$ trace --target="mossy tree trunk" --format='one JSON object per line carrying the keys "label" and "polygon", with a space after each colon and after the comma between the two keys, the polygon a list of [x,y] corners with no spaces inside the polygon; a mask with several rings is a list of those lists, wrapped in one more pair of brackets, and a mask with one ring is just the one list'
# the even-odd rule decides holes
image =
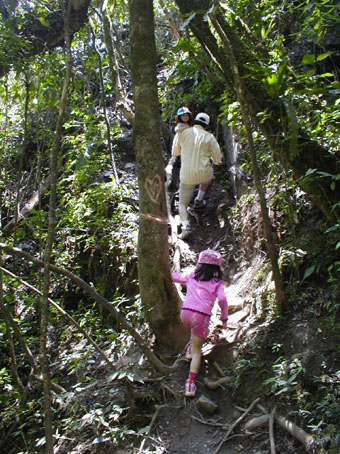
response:
{"label": "mossy tree trunk", "polygon": [[[306,135],[297,125],[296,136],[296,143],[293,150],[290,134],[289,108],[282,98],[271,96],[262,82],[249,76],[248,64],[259,66],[269,64],[269,58],[266,49],[248,31],[246,26],[236,21],[236,25],[232,26],[228,21],[227,17],[218,2],[213,6],[212,0],[175,0],[182,13],[190,16],[190,27],[202,46],[214,57],[214,61],[218,66],[230,88],[235,91],[235,82],[232,69],[232,59],[224,43],[226,39],[237,58],[238,73],[243,82],[246,107],[253,121],[266,138],[273,154],[273,158],[285,168],[291,170],[295,178],[303,189],[331,222],[335,222],[340,216],[340,181],[336,181],[330,177],[312,178],[304,178],[310,168],[336,176],[339,171],[340,163],[336,156]],[[206,18],[207,12],[211,19],[210,25]],[[265,118],[259,114],[266,112]],[[336,185],[332,191],[331,187],[332,183]]]}
{"label": "mossy tree trunk", "polygon": [[157,58],[154,33],[154,25],[153,4],[152,0],[129,0],[131,32],[131,59],[133,82],[133,91],[135,111],[134,132],[134,139],[139,187],[140,219],[138,244],[140,292],[145,314],[160,347],[169,351],[174,351],[183,346],[187,339],[188,334],[181,323],[179,317],[179,296],[170,278],[167,211],[164,182],[165,178],[165,167],[162,155],[160,129],[160,109],[158,99],[156,66]]}

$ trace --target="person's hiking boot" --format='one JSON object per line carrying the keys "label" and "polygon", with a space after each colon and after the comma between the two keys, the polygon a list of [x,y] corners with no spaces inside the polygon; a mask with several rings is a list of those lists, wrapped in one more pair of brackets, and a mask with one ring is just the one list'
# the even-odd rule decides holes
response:
{"label": "person's hiking boot", "polygon": [[185,357],[190,360],[192,359],[192,342],[191,340],[186,351]]}
{"label": "person's hiking boot", "polygon": [[188,379],[185,384],[185,396],[188,397],[194,397],[196,393],[196,386],[195,382],[191,381]]}
{"label": "person's hiking boot", "polygon": [[208,206],[208,204],[206,200],[195,200],[194,203],[194,210],[203,210],[207,208]]}
{"label": "person's hiking boot", "polygon": [[183,224],[182,229],[181,239],[184,240],[189,238],[192,232],[191,226],[189,225],[184,225]]}

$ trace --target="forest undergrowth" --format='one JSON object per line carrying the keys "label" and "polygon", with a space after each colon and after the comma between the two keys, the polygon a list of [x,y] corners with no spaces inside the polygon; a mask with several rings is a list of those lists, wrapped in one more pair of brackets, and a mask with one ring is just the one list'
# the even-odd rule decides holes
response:
{"label": "forest undergrowth", "polygon": [[[198,379],[198,393],[194,399],[185,398],[182,393],[189,366],[182,353],[176,357],[159,357],[166,363],[171,364],[180,357],[179,367],[169,375],[163,376],[151,366],[130,336],[121,330],[113,318],[82,297],[73,300],[66,285],[67,308],[91,336],[112,364],[112,369],[80,330],[56,313],[50,332],[49,346],[53,381],[62,388],[53,392],[54,418],[56,429],[56,453],[162,453],[229,454],[237,452],[256,454],[269,453],[275,444],[277,452],[290,454],[308,452],[338,453],[340,409],[338,398],[340,337],[335,322],[337,315],[329,310],[327,301],[334,298],[318,277],[309,271],[312,264],[305,263],[305,282],[298,288],[292,277],[294,270],[292,262],[284,263],[289,295],[293,308],[291,314],[279,315],[273,311],[275,294],[264,249],[260,211],[255,196],[250,194],[235,205],[229,182],[225,177],[225,168],[215,171],[215,179],[207,194],[216,209],[198,215],[192,212],[193,235],[187,242],[177,239],[181,253],[181,270],[185,271],[193,268],[199,251],[207,247],[219,249],[224,259],[226,291],[231,313],[227,330],[221,330],[215,313],[212,319],[211,334],[203,350],[204,356]],[[15,419],[7,403],[2,422],[2,449],[9,453],[33,453],[43,451],[44,441],[40,389],[38,383],[33,383],[31,392]],[[131,296],[119,298],[127,318],[157,352],[152,334],[145,323],[137,298],[132,298],[134,286],[127,285]],[[314,211],[308,208],[301,217],[299,245],[305,249],[307,241],[313,241],[319,252],[324,236],[316,237],[309,221]],[[18,317],[24,320],[27,336],[37,331],[35,308],[17,307]],[[135,175],[135,165],[125,163],[124,177],[130,180],[132,189]],[[11,401],[14,391],[3,374],[1,379]],[[284,428],[285,423],[294,425],[298,435]],[[309,436],[315,439],[314,448],[307,448]],[[131,189],[130,198],[135,201],[138,195]],[[169,235],[170,255],[175,247]],[[175,217],[177,198],[175,194],[174,211]],[[6,404],[3,392],[1,401]]]}

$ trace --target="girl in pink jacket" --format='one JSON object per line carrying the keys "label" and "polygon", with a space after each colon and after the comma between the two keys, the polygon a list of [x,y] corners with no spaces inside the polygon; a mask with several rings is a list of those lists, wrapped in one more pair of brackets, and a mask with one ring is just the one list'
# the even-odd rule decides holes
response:
{"label": "girl in pink jacket", "polygon": [[226,297],[224,291],[224,284],[222,280],[222,273],[221,269],[222,259],[221,254],[215,251],[208,249],[200,253],[195,271],[187,276],[177,272],[173,272],[171,276],[173,281],[182,285],[186,285],[187,289],[186,297],[181,310],[181,320],[191,331],[191,338],[186,357],[191,358],[190,371],[189,376],[185,384],[185,396],[190,397],[195,396],[196,390],[196,386],[195,381],[200,367],[202,346],[209,333],[209,324],[212,311],[215,302],[217,299],[221,310],[220,318],[224,329],[226,328],[228,316],[228,306]]}

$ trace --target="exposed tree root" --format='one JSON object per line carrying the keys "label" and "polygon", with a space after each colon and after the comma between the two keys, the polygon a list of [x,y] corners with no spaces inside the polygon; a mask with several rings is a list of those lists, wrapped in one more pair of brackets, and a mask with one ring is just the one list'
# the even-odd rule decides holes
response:
{"label": "exposed tree root", "polygon": [[208,380],[210,379],[206,378],[204,380],[205,385],[210,389],[215,390],[224,384],[229,383],[233,379],[230,377],[224,377],[216,381]]}

